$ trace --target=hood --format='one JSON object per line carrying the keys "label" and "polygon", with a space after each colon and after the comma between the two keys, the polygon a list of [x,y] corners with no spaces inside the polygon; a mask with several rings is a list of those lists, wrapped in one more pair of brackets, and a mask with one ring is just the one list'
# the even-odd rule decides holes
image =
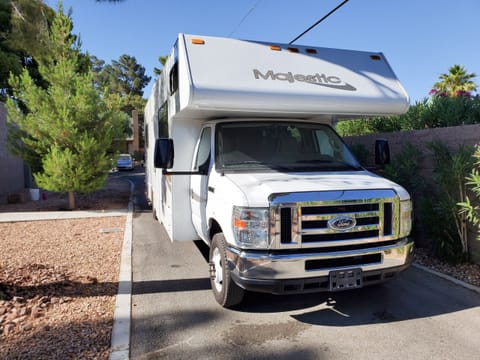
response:
{"label": "hood", "polygon": [[386,179],[367,171],[352,171],[350,172],[306,173],[282,173],[278,172],[266,173],[235,173],[225,174],[225,176],[242,190],[247,200],[249,206],[268,206],[268,198],[271,194],[282,193],[346,190],[362,190],[385,189],[393,189],[399,196],[401,200],[411,198],[404,188]]}

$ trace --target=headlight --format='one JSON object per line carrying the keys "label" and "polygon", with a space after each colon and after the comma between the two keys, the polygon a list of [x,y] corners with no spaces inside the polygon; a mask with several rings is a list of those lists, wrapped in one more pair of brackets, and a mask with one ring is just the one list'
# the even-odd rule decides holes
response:
{"label": "headlight", "polygon": [[232,220],[234,233],[236,242],[240,247],[251,248],[268,248],[269,214],[268,208],[260,208],[238,207],[233,207],[233,218]]}
{"label": "headlight", "polygon": [[409,200],[405,201],[401,201],[400,204],[400,232],[399,237],[405,237],[409,235],[411,231],[412,225],[412,209],[413,211],[412,202]]}

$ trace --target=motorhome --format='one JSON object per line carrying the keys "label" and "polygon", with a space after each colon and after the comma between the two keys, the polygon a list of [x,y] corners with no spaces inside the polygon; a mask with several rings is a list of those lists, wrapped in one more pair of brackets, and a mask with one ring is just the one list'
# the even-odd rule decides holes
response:
{"label": "motorhome", "polygon": [[412,206],[410,196],[404,188],[362,167],[332,126],[341,119],[405,113],[409,105],[408,95],[392,70],[383,53],[303,46],[215,37],[179,34],[161,74],[154,86],[145,108],[146,182],[154,216],[162,223],[171,241],[203,240],[210,247],[209,270],[213,294],[220,305],[230,307],[241,303],[245,290],[281,294],[349,290],[385,281],[408,267],[413,257],[413,241],[410,236],[412,220]]}

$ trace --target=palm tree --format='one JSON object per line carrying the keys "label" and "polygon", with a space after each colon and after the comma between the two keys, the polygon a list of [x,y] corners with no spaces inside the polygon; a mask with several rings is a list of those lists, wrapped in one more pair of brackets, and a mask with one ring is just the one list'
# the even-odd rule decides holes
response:
{"label": "palm tree", "polygon": [[476,83],[472,79],[477,76],[473,73],[467,73],[466,69],[462,66],[456,64],[449,68],[449,73],[445,74],[441,74],[439,77],[440,81],[434,84],[434,89],[433,93],[440,94],[444,94],[452,97],[462,95],[469,95],[471,91],[476,91],[477,87]]}

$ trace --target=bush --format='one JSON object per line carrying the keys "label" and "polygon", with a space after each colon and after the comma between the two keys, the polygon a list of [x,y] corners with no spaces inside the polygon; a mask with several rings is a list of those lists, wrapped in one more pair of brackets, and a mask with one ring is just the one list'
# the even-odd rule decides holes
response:
{"label": "bush", "polygon": [[475,227],[477,231],[477,235],[476,239],[480,241],[480,206],[478,205],[480,198],[480,145],[477,145],[475,151],[473,155],[474,159],[474,165],[470,173],[466,178],[467,184],[474,196],[474,198],[472,201],[467,195],[466,200],[457,204],[460,206],[460,214],[464,214],[469,222]]}
{"label": "bush", "polygon": [[415,240],[421,238],[425,232],[424,225],[423,216],[426,198],[429,199],[428,192],[429,188],[426,183],[424,178],[420,176],[419,172],[424,156],[422,151],[409,143],[406,143],[399,153],[393,158],[391,164],[386,165],[384,171],[383,175],[387,178],[403,186],[410,194],[414,208],[414,220],[412,232],[412,236]]}
{"label": "bush", "polygon": [[336,130],[343,136],[355,136],[376,133],[416,130],[427,128],[432,128],[454,126],[480,123],[480,97],[460,96],[453,97],[443,96],[433,96],[417,103],[411,106],[405,114],[386,117],[377,117],[366,119],[347,120],[337,123]]}
{"label": "bush", "polygon": [[[414,207],[415,218],[412,236],[416,239],[426,235],[432,241],[433,249],[438,257],[451,263],[456,263],[468,260],[469,252],[467,241],[467,230],[466,225],[467,213],[459,211],[459,203],[466,203],[466,182],[465,177],[472,172],[473,162],[472,156],[473,148],[460,145],[456,151],[452,151],[445,145],[439,141],[428,143],[428,149],[433,153],[433,167],[434,181],[428,181],[419,174],[424,156],[423,152],[407,142],[399,154],[392,159],[392,163],[385,167],[384,175],[388,178],[404,187],[411,195]],[[477,170],[476,177],[469,177],[471,183],[477,180],[480,185],[480,176]],[[480,168],[480,151],[476,162]],[[480,224],[480,218],[476,224]],[[478,194],[480,197],[480,186]]]}
{"label": "bush", "polygon": [[472,156],[473,152],[473,148],[462,145],[459,146],[456,152],[452,152],[447,146],[438,141],[429,144],[428,147],[433,152],[434,162],[434,176],[436,184],[434,194],[432,198],[429,211],[424,214],[429,223],[430,235],[433,242],[435,252],[440,257],[452,263],[455,263],[468,260],[469,256],[468,242],[466,220],[466,214],[461,212],[458,204],[466,201],[466,177],[472,170],[474,162]]}

